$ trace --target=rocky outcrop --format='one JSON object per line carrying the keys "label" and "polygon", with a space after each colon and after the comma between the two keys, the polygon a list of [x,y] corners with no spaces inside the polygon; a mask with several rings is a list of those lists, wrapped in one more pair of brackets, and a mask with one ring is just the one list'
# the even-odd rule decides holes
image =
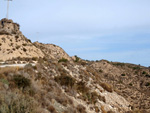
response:
{"label": "rocky outcrop", "polygon": [[43,58],[44,56],[43,52],[39,49],[35,47],[29,39],[28,39],[21,33],[19,24],[15,23],[11,20],[6,19],[2,19],[1,21],[0,19],[0,60],[6,61],[7,60],[11,60],[11,59],[19,57],[24,58],[31,58],[35,57],[39,58],[39,57]]}
{"label": "rocky outcrop", "polygon": [[50,59],[60,60],[60,59],[64,58],[70,61],[71,61],[71,59],[69,55],[60,47],[53,44],[44,44],[37,42],[35,42],[34,45],[38,48],[42,50],[42,52],[46,55],[44,56]]}
{"label": "rocky outcrop", "polygon": [[1,20],[0,23],[0,34],[10,34],[8,35],[13,34],[18,34],[22,33],[19,31],[20,28],[19,24],[15,23],[11,20],[5,18]]}

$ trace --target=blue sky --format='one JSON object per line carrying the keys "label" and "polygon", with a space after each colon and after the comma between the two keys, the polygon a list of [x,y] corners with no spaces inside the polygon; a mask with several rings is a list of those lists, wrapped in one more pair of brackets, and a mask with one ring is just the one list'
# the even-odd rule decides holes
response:
{"label": "blue sky", "polygon": [[[64,49],[70,56],[77,55],[83,59],[96,60],[105,59],[111,61],[127,62],[129,63],[140,64],[146,66],[150,66],[150,0],[43,0],[14,0],[10,3],[9,18],[13,20],[21,25],[21,30],[25,36],[33,41],[37,41],[45,43],[52,43],[58,45]],[[0,18],[6,17],[7,2],[3,0],[0,0]]]}

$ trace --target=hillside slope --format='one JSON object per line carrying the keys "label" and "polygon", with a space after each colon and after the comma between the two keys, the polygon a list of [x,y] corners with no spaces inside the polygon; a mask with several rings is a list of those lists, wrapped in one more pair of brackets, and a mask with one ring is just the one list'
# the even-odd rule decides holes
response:
{"label": "hillside slope", "polygon": [[[60,47],[53,44],[43,44],[37,42],[33,43],[23,35],[19,30],[19,25],[10,20],[4,19],[0,23],[0,60],[2,60],[6,63],[24,63],[20,61],[26,60],[25,64],[26,63],[30,63],[24,67],[8,67],[0,68],[0,113],[26,113],[24,112],[33,113],[149,113],[150,111],[150,69],[145,67],[130,64],[111,62],[105,60],[97,61],[86,61],[76,56],[71,57]],[[34,66],[30,64],[34,62]]]}

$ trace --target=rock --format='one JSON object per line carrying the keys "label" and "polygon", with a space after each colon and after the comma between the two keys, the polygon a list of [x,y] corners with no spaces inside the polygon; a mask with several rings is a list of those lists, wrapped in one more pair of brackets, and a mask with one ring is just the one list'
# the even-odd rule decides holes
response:
{"label": "rock", "polygon": [[5,18],[1,20],[0,23],[0,34],[8,34],[6,35],[10,34],[8,35],[13,34],[18,34],[21,32],[19,31],[20,27],[19,24],[15,23],[11,20],[9,20]]}

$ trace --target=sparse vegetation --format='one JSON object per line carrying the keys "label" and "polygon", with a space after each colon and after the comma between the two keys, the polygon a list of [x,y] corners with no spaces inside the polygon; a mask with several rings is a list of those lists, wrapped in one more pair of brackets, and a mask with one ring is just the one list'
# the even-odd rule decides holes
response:
{"label": "sparse vegetation", "polygon": [[118,62],[116,63],[111,63],[116,66],[121,66],[121,67],[126,65],[124,63],[120,63]]}
{"label": "sparse vegetation", "polygon": [[33,100],[33,99],[27,96],[17,94],[8,92],[7,94],[3,92],[0,92],[0,113],[36,113],[36,110],[38,106],[37,105]]}
{"label": "sparse vegetation", "polygon": [[67,62],[68,60],[64,58],[63,58],[58,61],[59,63],[62,62]]}

